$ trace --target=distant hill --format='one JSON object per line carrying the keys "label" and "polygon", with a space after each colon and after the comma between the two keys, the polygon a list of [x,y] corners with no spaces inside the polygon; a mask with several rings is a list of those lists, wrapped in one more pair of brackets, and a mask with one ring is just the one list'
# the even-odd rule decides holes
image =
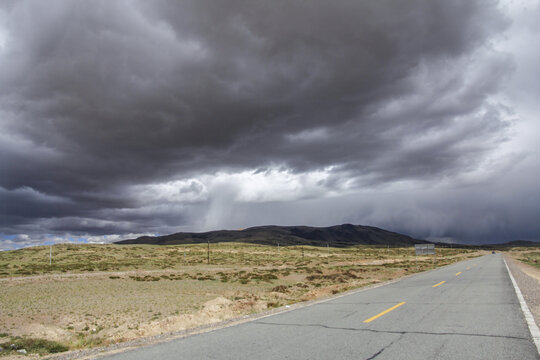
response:
{"label": "distant hill", "polygon": [[276,246],[278,243],[283,246],[296,245],[330,246],[337,247],[345,247],[357,245],[409,246],[420,243],[428,243],[428,241],[414,239],[408,236],[375,227],[346,224],[327,227],[291,226],[262,226],[249,228],[242,230],[224,230],[199,233],[177,233],[169,235],[152,237],[147,236],[116,242],[116,244],[144,244],[167,245],[203,243],[209,242],[213,243],[222,242],[241,242]]}
{"label": "distant hill", "polygon": [[497,247],[523,247],[540,246],[540,242],[521,240],[513,240],[515,241],[510,241],[505,243],[495,244],[488,245],[488,246]]}

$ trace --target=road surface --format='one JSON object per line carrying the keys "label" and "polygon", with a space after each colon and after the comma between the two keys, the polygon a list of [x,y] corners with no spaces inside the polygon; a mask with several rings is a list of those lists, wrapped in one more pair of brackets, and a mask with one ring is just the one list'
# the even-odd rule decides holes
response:
{"label": "road surface", "polygon": [[112,360],[135,359],[388,359],[513,359],[520,360],[540,358],[531,338],[501,254],[489,255],[458,263],[426,273],[420,274],[380,287],[361,291],[324,302],[242,324],[118,354],[107,358]]}

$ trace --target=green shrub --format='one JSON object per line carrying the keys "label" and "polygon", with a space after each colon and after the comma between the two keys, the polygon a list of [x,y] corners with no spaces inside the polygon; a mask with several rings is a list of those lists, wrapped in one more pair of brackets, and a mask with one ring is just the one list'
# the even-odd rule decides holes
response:
{"label": "green shrub", "polygon": [[10,348],[10,345],[13,344],[15,350],[24,349],[29,353],[36,353],[40,354],[55,353],[64,352],[70,349],[66,346],[57,342],[43,339],[39,339],[27,338],[16,337],[11,339],[10,343],[0,344],[4,349]]}

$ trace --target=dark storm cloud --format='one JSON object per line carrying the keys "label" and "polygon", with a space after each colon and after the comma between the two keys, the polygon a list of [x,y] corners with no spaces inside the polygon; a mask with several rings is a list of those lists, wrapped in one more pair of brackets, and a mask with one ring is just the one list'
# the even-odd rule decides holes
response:
{"label": "dark storm cloud", "polygon": [[337,176],[326,179],[325,187],[332,188],[339,178],[351,179],[359,186],[373,186],[400,180],[427,181],[474,169],[484,156],[505,139],[508,111],[488,98],[497,91],[511,69],[510,58],[491,49],[488,43],[509,24],[492,1],[261,1],[179,1],[114,1],[24,1],[4,4],[5,44],[0,50],[0,109],[2,129],[0,191],[4,232],[16,232],[24,226],[38,226],[40,232],[113,233],[161,229],[186,224],[187,207],[175,208],[174,214],[155,221],[167,211],[145,209],[129,187],[218,172],[279,167],[298,173],[332,167]]}

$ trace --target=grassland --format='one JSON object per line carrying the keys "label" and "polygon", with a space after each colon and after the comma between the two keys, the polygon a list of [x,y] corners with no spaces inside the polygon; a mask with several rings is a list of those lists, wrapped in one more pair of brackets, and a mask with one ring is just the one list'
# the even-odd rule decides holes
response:
{"label": "grassland", "polygon": [[513,257],[518,260],[522,262],[540,269],[540,250],[537,246],[532,248],[513,248],[509,249],[508,253]]}
{"label": "grassland", "polygon": [[0,253],[0,345],[32,339],[47,340],[38,352],[46,352],[47,346],[53,349],[75,349],[115,343],[141,337],[173,332],[297,302],[309,300],[376,283],[482,254],[482,252],[463,249],[439,249],[435,263],[432,257],[415,257],[413,248],[378,248],[361,246],[349,248],[278,247],[233,243],[210,244],[210,253],[206,244],[179,246],[123,245],[79,245],[67,244],[54,246],[52,260],[49,265],[49,247],[36,247]]}

